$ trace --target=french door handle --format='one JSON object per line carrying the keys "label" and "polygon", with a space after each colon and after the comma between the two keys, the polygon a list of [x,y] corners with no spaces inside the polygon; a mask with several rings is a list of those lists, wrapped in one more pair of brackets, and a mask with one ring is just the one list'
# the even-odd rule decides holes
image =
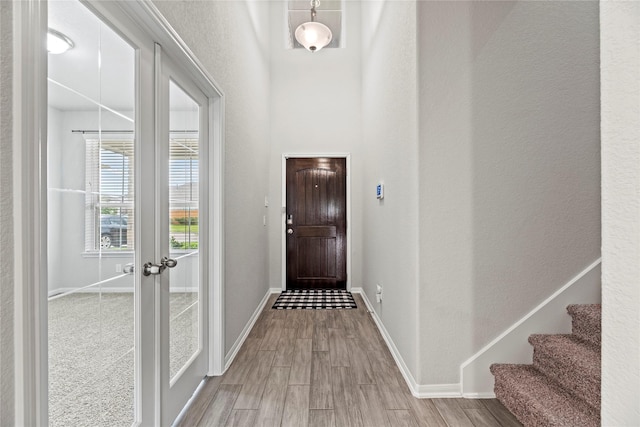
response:
{"label": "french door handle", "polygon": [[125,265],[124,264],[122,271],[124,274],[133,275],[135,271],[135,268],[133,263],[129,263]]}
{"label": "french door handle", "polygon": [[167,268],[174,268],[177,264],[177,260],[169,258],[165,256],[161,260],[160,264],[154,264],[150,262],[145,263],[143,267],[143,276],[156,275],[160,274]]}
{"label": "french door handle", "polygon": [[161,274],[166,267],[163,265],[153,264],[152,262],[148,262],[143,265],[143,274],[144,276],[155,275]]}
{"label": "french door handle", "polygon": [[167,268],[173,268],[178,264],[177,260],[173,259],[171,259],[165,256],[161,260],[161,265]]}

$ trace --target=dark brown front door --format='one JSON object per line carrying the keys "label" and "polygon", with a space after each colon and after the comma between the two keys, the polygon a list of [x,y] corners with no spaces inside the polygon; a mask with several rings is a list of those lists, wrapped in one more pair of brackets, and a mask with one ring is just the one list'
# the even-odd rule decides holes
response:
{"label": "dark brown front door", "polygon": [[346,271],[346,158],[289,158],[286,162],[286,208],[287,282],[287,289],[314,288],[335,288],[346,289],[347,276]]}

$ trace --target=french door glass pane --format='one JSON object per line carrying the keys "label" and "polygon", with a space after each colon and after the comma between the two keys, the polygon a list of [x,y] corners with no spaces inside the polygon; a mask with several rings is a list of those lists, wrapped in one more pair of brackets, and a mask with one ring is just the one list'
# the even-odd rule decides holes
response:
{"label": "french door glass pane", "polygon": [[67,36],[75,44],[71,50],[60,54],[49,53],[48,158],[48,288],[49,416],[50,426],[130,426],[134,421],[134,395],[135,325],[134,320],[135,278],[127,270],[134,262],[134,168],[135,90],[135,50],[78,1],[49,1],[49,27]]}
{"label": "french door glass pane", "polygon": [[199,246],[199,105],[175,83],[170,80],[170,112],[169,169],[169,229],[171,258],[178,260],[177,267],[170,269],[170,377],[172,381],[199,351],[201,347],[199,324],[200,313]]}

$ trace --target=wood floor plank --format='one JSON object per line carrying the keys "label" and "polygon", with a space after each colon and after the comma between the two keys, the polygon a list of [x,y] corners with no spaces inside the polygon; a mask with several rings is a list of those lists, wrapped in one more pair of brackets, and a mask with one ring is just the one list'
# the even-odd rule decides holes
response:
{"label": "wood floor plank", "polygon": [[247,374],[244,379],[244,383],[233,409],[258,409],[265,386],[266,380],[269,375],[275,355],[275,351],[258,351],[251,363]]}
{"label": "wood floor plank", "polygon": [[215,395],[222,381],[222,376],[206,378],[204,386],[200,390],[198,394],[188,408],[184,416],[179,425],[182,427],[188,427],[196,425],[202,418]]}
{"label": "wood floor plank", "polygon": [[294,385],[309,385],[311,377],[312,342],[312,340],[306,339],[296,339],[293,360],[291,368],[291,372],[289,380],[289,384]]}
{"label": "wood floor plank", "polygon": [[359,407],[362,414],[363,424],[368,427],[377,427],[390,426],[389,420],[386,411],[383,406],[379,388],[377,385],[358,385],[357,388],[359,400]]}
{"label": "wood floor plank", "polygon": [[333,409],[333,397],[331,383],[331,366],[329,352],[312,352],[311,373],[310,407],[310,409]]}
{"label": "wood floor plank", "polygon": [[314,323],[312,317],[314,310],[298,310],[301,311],[299,318],[301,318],[300,322],[298,326],[297,338],[308,339],[312,339],[314,332]]}
{"label": "wood floor plank", "polygon": [[245,383],[257,384],[264,383],[269,375],[275,354],[275,351],[258,351],[255,357],[244,382]]}
{"label": "wood floor plank", "polygon": [[449,426],[470,427],[474,427],[473,424],[462,408],[454,401],[457,399],[432,399],[433,402],[441,416]]}
{"label": "wood floor plank", "polygon": [[268,323],[270,319],[269,311],[264,310],[259,316],[248,336],[250,338],[264,338],[264,336],[268,327]]}
{"label": "wood floor plank", "polygon": [[234,410],[249,410],[258,409],[260,404],[265,387],[265,381],[260,383],[247,383],[243,385],[238,397],[234,406]]}
{"label": "wood floor plank", "polygon": [[288,310],[268,309],[268,308],[272,307],[279,295],[278,293],[275,299],[274,297],[273,303],[272,303],[265,307],[265,311],[269,311],[271,320],[275,319],[279,319],[283,320],[286,319],[287,311]]}
{"label": "wood floor plank", "polygon": [[[316,315],[314,323],[313,340],[313,351],[329,351],[329,345],[328,330],[324,321],[318,319],[322,318]],[[314,310],[314,312],[322,312],[325,310]]]}
{"label": "wood floor plank", "polygon": [[[273,363],[273,366],[291,366],[292,364],[295,347],[295,342],[297,334],[297,329],[285,328],[282,333],[279,339]],[[295,312],[300,310],[291,310]]]}
{"label": "wood floor plank", "polygon": [[303,320],[301,314],[304,310],[284,310],[286,314],[283,325],[284,329],[298,329],[301,325]]}
{"label": "wood floor plank", "polygon": [[354,376],[354,382],[357,384],[376,384],[375,376],[365,349],[361,341],[356,338],[348,339],[346,339],[350,362],[352,368],[352,372]]}
{"label": "wood floor plank", "polygon": [[369,350],[376,350],[385,345],[383,340],[380,335],[378,330],[370,315],[360,317],[360,318],[356,325],[358,337],[360,338]]}
{"label": "wood floor plank", "polygon": [[278,346],[278,340],[282,332],[285,320],[283,319],[273,319],[269,322],[269,326],[265,334],[260,350],[269,351],[273,351],[277,350]]}
{"label": "wood floor plank", "polygon": [[339,313],[340,310],[326,310],[327,315],[326,324],[327,328],[330,329],[335,329],[342,328],[343,326],[341,321],[341,317]]}
{"label": "wood floor plank", "polygon": [[371,364],[372,370],[374,374],[375,383],[379,385],[383,405],[385,409],[409,409],[409,406],[404,396],[403,388],[407,387],[403,379],[400,378],[399,371],[396,365],[391,363],[383,350],[371,350],[367,352],[367,356]]}
{"label": "wood floor plank", "polygon": [[308,385],[290,385],[287,390],[282,419],[282,427],[308,427],[310,386]]}
{"label": "wood floor plank", "polygon": [[358,319],[357,310],[340,310],[339,313],[342,323],[342,327],[345,331],[345,338],[358,338],[358,325],[357,327]]}
{"label": "wood floor plank", "polygon": [[502,427],[522,427],[522,425],[509,410],[505,407],[496,399],[482,399],[481,401],[485,406],[492,414],[498,421]]}
{"label": "wood floor plank", "polygon": [[414,417],[420,427],[447,427],[446,423],[438,411],[431,399],[416,399],[407,391],[405,398],[409,404],[410,410],[414,415]]}
{"label": "wood floor plank", "polygon": [[215,396],[208,407],[198,425],[202,427],[211,427],[224,426],[231,413],[237,397],[240,392],[242,386],[237,384],[221,384]]}
{"label": "wood floor plank", "polygon": [[410,410],[387,410],[386,412],[389,419],[390,425],[394,427],[418,427],[417,422]]}
{"label": "wood floor plank", "polygon": [[268,427],[273,426],[280,426],[286,397],[289,378],[291,368],[287,367],[272,367],[272,368],[266,383],[264,392],[256,418],[255,425]]}
{"label": "wood floor plank", "polygon": [[467,399],[462,398],[458,399],[453,399],[458,405],[460,408],[465,409],[486,409],[486,408],[482,401],[484,399]]}
{"label": "wood floor plank", "polygon": [[328,318],[328,310],[311,310],[312,316],[313,321],[315,325],[323,325],[326,327],[327,322]]}
{"label": "wood floor plank", "polygon": [[475,427],[494,427],[500,423],[494,418],[489,410],[484,407],[479,409],[462,409]]}
{"label": "wood floor plank", "polygon": [[234,409],[231,413],[226,423],[226,427],[254,427],[257,414],[257,410],[240,410]]}
{"label": "wood floor plank", "polygon": [[335,414],[333,410],[317,410],[311,409],[309,412],[309,427],[336,427]]}
{"label": "wood floor plank", "polygon": [[362,427],[364,426],[356,388],[358,386],[353,383],[353,378],[351,372],[351,368],[345,367],[333,367],[331,375],[334,403],[334,411],[337,426],[343,427]]}
{"label": "wood floor plank", "polygon": [[331,364],[333,367],[340,366],[349,367],[350,363],[346,340],[344,336],[344,330],[342,329],[328,328],[329,336],[329,351],[331,359]]}
{"label": "wood floor plank", "polygon": [[222,379],[222,384],[243,384],[256,356],[262,342],[262,338],[253,337],[247,339],[229,368]]}

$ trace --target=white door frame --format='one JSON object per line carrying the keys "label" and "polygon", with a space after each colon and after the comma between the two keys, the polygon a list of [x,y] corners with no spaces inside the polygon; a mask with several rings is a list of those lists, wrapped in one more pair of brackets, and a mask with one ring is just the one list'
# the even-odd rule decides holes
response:
{"label": "white door frame", "polygon": [[286,290],[286,199],[286,160],[292,158],[344,158],[346,161],[346,222],[347,226],[346,233],[347,244],[346,257],[347,279],[347,290],[351,291],[351,249],[352,245],[351,236],[351,153],[315,153],[284,153],[282,156],[282,165],[281,170],[282,186],[281,201],[282,199],[281,222],[281,262],[282,290]]}
{"label": "white door frame", "polygon": [[[15,425],[47,425],[48,412],[47,307],[47,193],[46,171],[47,115],[47,54],[45,45],[47,26],[47,0],[22,0],[13,3],[13,186],[15,277],[14,347],[15,379]],[[208,261],[211,267],[209,301],[209,344],[210,348],[209,375],[221,375],[224,370],[224,217],[223,213],[224,145],[224,95],[219,86],[154,5],[150,2],[117,1],[103,2],[101,6],[125,14],[134,21],[175,58],[183,58],[181,64],[209,99],[210,121],[214,130],[209,134],[211,175],[209,184],[211,191],[209,206],[210,217],[209,238],[211,243]],[[94,10],[95,5],[85,1]]]}
{"label": "white door frame", "polygon": [[42,44],[43,37],[47,29],[47,4],[38,0],[26,0],[12,3],[13,10],[13,188],[14,275],[15,308],[14,315],[14,338],[15,390],[14,397],[15,425],[46,425],[47,411],[47,289],[46,245],[42,245],[42,237],[46,238],[46,193],[40,194],[40,188],[46,188],[46,162],[40,163],[40,159],[46,159],[47,73],[47,53]]}

